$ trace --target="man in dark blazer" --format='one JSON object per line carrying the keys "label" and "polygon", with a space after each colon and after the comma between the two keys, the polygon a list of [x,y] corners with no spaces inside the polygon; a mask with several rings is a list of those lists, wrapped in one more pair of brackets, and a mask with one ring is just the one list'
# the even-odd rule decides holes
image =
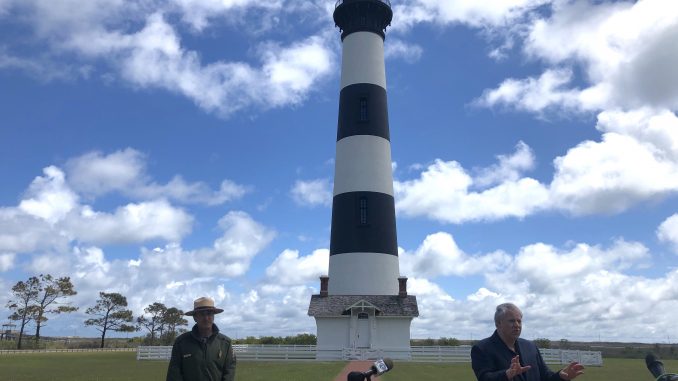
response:
{"label": "man in dark blazer", "polygon": [[471,355],[472,361],[472,367],[478,381],[549,381],[572,380],[583,373],[584,366],[574,361],[558,372],[551,371],[545,363],[537,347],[533,342],[519,338],[522,327],[522,313],[518,307],[511,303],[505,303],[497,306],[494,318],[496,329],[491,337],[482,340],[472,347]]}

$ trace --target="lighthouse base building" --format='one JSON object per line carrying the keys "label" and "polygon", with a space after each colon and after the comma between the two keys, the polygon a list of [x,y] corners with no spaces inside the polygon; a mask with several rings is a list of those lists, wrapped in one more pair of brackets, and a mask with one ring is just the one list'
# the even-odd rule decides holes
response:
{"label": "lighthouse base building", "polygon": [[406,277],[399,278],[400,290],[399,295],[327,295],[327,277],[321,277],[321,294],[312,295],[308,313],[315,318],[317,329],[317,360],[332,360],[373,359],[387,357],[395,359],[410,359],[410,327],[412,319],[418,316],[416,296],[406,294]]}

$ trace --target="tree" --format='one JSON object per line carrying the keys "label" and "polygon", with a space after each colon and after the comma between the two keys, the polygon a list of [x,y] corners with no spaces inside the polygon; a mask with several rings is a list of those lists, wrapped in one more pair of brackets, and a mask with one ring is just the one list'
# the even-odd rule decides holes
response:
{"label": "tree", "polygon": [[17,345],[17,349],[21,349],[23,333],[27,324],[36,316],[35,311],[36,307],[33,303],[40,291],[40,280],[36,277],[30,277],[26,282],[20,281],[15,284],[12,288],[12,297],[7,304],[7,308],[14,311],[8,318],[20,322],[20,330]]}
{"label": "tree", "polygon": [[77,310],[77,308],[64,303],[60,300],[69,296],[77,295],[69,276],[55,279],[50,274],[44,275],[41,274],[38,282],[39,288],[39,293],[34,297],[35,304],[33,310],[34,316],[33,318],[36,323],[35,341],[38,343],[40,338],[40,331],[42,324],[49,319],[44,315],[51,314],[69,313]]}
{"label": "tree", "polygon": [[183,326],[188,326],[188,320],[184,318],[184,312],[181,310],[174,307],[171,307],[166,310],[163,321],[167,329],[166,341],[169,343],[173,342],[177,335],[177,328]]}
{"label": "tree", "polygon": [[164,320],[166,313],[168,309],[163,303],[155,302],[144,309],[145,314],[151,314],[148,318],[144,315],[138,317],[137,322],[140,326],[146,328],[149,332],[151,336],[151,344],[154,344],[155,340],[155,333],[157,332],[160,334],[157,336],[162,336],[165,324]]}
{"label": "tree", "polygon": [[547,349],[551,348],[551,342],[549,339],[545,338],[538,338],[533,340],[533,342],[538,346],[536,347],[543,349]]}
{"label": "tree", "polygon": [[104,348],[104,342],[107,331],[128,332],[132,332],[138,330],[134,325],[126,324],[133,321],[133,315],[131,310],[124,309],[128,306],[126,297],[118,293],[111,293],[99,292],[100,297],[95,306],[87,309],[86,314],[96,316],[96,318],[90,318],[85,321],[85,325],[90,326],[94,326],[102,333],[101,338],[101,348]]}

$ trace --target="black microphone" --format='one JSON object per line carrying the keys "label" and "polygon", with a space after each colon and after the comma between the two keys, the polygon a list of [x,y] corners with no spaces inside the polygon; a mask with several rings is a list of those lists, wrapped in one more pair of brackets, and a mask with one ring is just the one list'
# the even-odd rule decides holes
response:
{"label": "black microphone", "polygon": [[646,365],[648,369],[655,378],[659,378],[661,376],[665,374],[664,364],[651,352],[646,355],[645,359]]}
{"label": "black microphone", "polygon": [[373,374],[379,376],[386,372],[391,370],[394,366],[393,361],[389,358],[382,359],[378,359],[371,367],[368,371],[363,373],[363,376],[369,379]]}

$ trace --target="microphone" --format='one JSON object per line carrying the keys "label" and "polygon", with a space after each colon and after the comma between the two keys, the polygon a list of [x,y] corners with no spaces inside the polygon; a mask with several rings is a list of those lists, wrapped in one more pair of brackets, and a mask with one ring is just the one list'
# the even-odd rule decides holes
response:
{"label": "microphone", "polygon": [[648,369],[655,378],[659,378],[661,376],[665,374],[664,365],[654,354],[650,352],[646,355],[645,359],[646,365]]}
{"label": "microphone", "polygon": [[363,376],[369,379],[373,374],[379,376],[386,372],[390,370],[394,367],[393,361],[389,358],[385,358],[383,359],[379,359],[376,361],[374,363],[368,371],[363,373]]}

